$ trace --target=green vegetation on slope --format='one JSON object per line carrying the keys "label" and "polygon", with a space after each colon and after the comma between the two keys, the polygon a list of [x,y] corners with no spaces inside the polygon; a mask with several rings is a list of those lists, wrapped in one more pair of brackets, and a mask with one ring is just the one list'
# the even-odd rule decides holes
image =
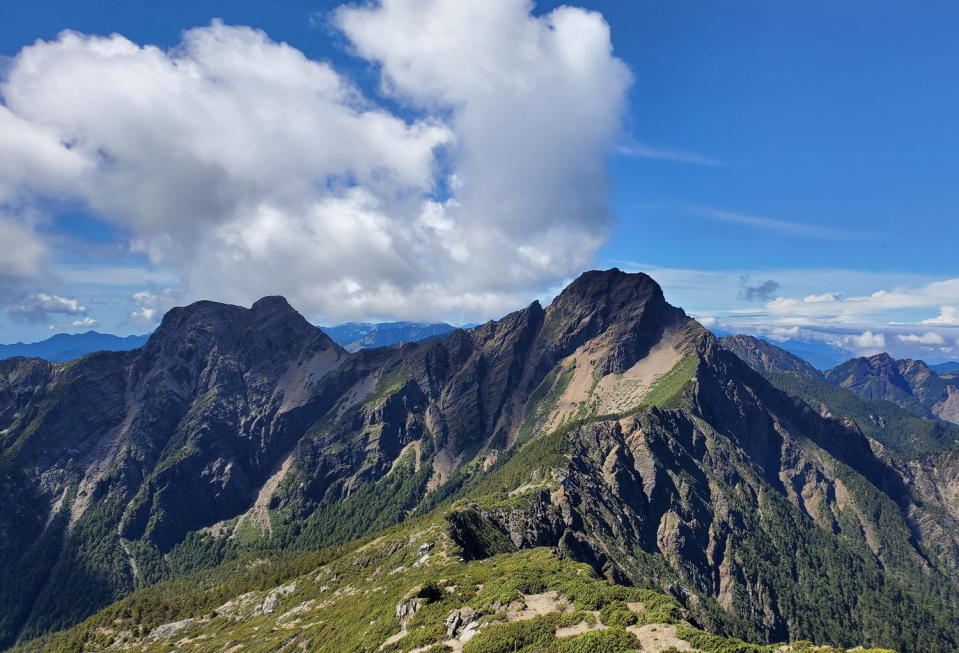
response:
{"label": "green vegetation on slope", "polygon": [[944,423],[918,417],[889,401],[867,400],[861,398],[851,391],[822,380],[803,377],[791,372],[773,372],[765,375],[773,384],[788,394],[798,397],[814,406],[825,405],[833,415],[852,419],[866,435],[901,454],[914,456],[941,450],[956,443],[959,438],[959,428]]}
{"label": "green vegetation on slope", "polygon": [[[549,549],[537,548],[464,563],[437,518],[400,525],[350,553],[344,548],[309,554],[275,553],[248,557],[218,568],[141,590],[98,613],[73,629],[21,646],[20,652],[78,653],[91,650],[164,651],[219,651],[231,649],[255,652],[305,648],[316,652],[446,650],[454,643],[466,653],[598,653],[640,650],[644,626],[652,625],[656,632],[701,638],[709,636],[683,625],[684,612],[676,600],[658,592],[616,585],[598,577],[589,566],[556,557]],[[702,648],[711,651],[764,651],[768,648]],[[714,637],[709,644],[726,642],[739,646],[737,641]],[[459,615],[457,624],[450,628],[453,615]]]}
{"label": "green vegetation on slope", "polygon": [[675,408],[675,402],[680,393],[693,382],[699,363],[699,357],[695,355],[686,355],[671,369],[656,380],[642,401],[642,406],[656,406],[664,408]]}

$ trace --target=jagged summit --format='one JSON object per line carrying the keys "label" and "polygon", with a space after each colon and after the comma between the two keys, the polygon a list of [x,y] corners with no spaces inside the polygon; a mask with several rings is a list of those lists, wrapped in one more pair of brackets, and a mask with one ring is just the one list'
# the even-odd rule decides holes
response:
{"label": "jagged summit", "polygon": [[695,330],[694,324],[683,311],[668,304],[659,285],[645,273],[629,273],[613,268],[605,271],[592,271],[584,273],[563,290],[545,310],[544,337],[547,347],[562,356],[568,355],[588,341],[597,340],[592,348],[593,365],[599,375],[624,372],[646,355],[668,330],[688,324]]}
{"label": "jagged summit", "polygon": [[959,380],[942,378],[922,360],[894,359],[886,352],[867,357],[854,358],[826,372],[825,376],[829,382],[852,391],[864,399],[890,401],[918,416],[944,420],[959,424]]}
{"label": "jagged summit", "polygon": [[271,311],[289,313],[297,313],[289,303],[285,297],[277,295],[263,297],[258,300],[251,306],[250,310],[254,312],[266,312]]}
{"label": "jagged summit", "polygon": [[617,321],[630,321],[647,310],[652,310],[657,317],[663,317],[668,307],[661,288],[652,278],[643,273],[627,273],[614,268],[604,271],[591,271],[583,273],[561,292],[546,309],[549,318],[581,323],[588,322],[593,334]]}
{"label": "jagged summit", "polygon": [[159,326],[151,335],[145,348],[147,351],[164,350],[178,350],[188,347],[205,351],[215,348],[221,351],[235,350],[242,354],[244,349],[260,350],[266,348],[278,354],[283,351],[295,355],[305,348],[341,350],[326,334],[309,322],[281,296],[266,296],[257,301],[249,308],[206,300],[198,301],[183,307],[172,308],[164,316]]}

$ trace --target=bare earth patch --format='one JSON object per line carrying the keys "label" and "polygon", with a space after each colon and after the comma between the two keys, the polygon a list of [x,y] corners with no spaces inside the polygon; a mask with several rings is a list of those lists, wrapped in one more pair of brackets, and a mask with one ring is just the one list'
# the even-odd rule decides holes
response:
{"label": "bare earth patch", "polygon": [[571,607],[567,599],[561,598],[555,590],[541,594],[523,595],[523,606],[511,604],[507,609],[507,620],[512,621],[520,621],[555,612],[568,612]]}
{"label": "bare earth patch", "polygon": [[642,627],[630,626],[626,630],[634,635],[639,639],[643,651],[653,653],[659,653],[673,647],[681,651],[689,651],[694,652],[699,651],[690,646],[688,642],[680,639],[676,636],[676,626],[666,624],[650,624]]}
{"label": "bare earth patch", "polygon": [[248,511],[241,516],[231,538],[239,531],[244,522],[251,521],[258,527],[261,533],[272,536],[272,527],[269,517],[268,506],[272,496],[291,467],[294,460],[294,454],[291,452],[275,467],[271,475],[260,489],[253,505]]}
{"label": "bare earth patch", "polygon": [[682,353],[676,348],[681,338],[678,330],[666,332],[658,343],[650,350],[649,354],[634,364],[630,369],[619,375],[608,375],[600,380],[594,393],[602,399],[598,412],[602,414],[619,412],[634,407],[645,398],[655,381],[675,367],[682,358]]}
{"label": "bare earth patch", "polygon": [[596,381],[594,361],[598,353],[587,351],[583,346],[563,361],[565,368],[575,367],[573,378],[561,397],[549,423],[555,426],[563,420],[574,416],[580,408],[598,400],[595,410],[599,414],[615,413],[634,407],[644,399],[657,379],[673,369],[682,358],[682,354],[678,347],[681,341],[681,332],[677,329],[667,330],[649,353],[622,374],[609,374]]}
{"label": "bare earth patch", "polygon": [[598,610],[591,612],[595,619],[595,624],[591,627],[587,622],[583,621],[573,626],[558,628],[555,632],[556,638],[569,637],[581,634],[593,630],[601,630],[609,627],[601,623]]}

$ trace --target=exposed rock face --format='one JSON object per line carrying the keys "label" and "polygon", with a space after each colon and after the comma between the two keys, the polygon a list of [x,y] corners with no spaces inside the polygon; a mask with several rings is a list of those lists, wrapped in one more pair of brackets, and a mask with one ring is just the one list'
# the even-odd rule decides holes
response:
{"label": "exposed rock face", "polygon": [[[172,310],[142,350],[94,355],[64,366],[26,358],[0,362],[0,481],[11,505],[0,517],[3,575],[0,644],[74,622],[141,583],[215,561],[222,550],[247,544],[305,548],[347,541],[488,483],[504,483],[502,506],[457,509],[449,519],[451,535],[474,558],[526,547],[549,545],[620,580],[657,583],[686,602],[699,620],[731,633],[773,639],[807,637],[827,641],[817,619],[849,595],[885,584],[898,599],[888,612],[903,622],[914,641],[928,641],[909,624],[940,624],[919,595],[937,596],[942,607],[955,599],[957,547],[948,544],[954,518],[914,501],[910,488],[941,483],[931,470],[874,453],[862,432],[778,391],[680,310],[667,304],[659,287],[649,276],[612,271],[584,273],[545,309],[537,303],[493,322],[422,343],[347,353],[291,309],[282,298],[264,298],[249,309],[206,302]],[[856,643],[868,629],[880,629],[864,606],[849,607],[848,639]],[[938,633],[944,643],[953,635],[944,625]],[[766,364],[785,364],[767,351]]]}
{"label": "exposed rock face", "polygon": [[473,620],[478,616],[473,608],[467,606],[454,611],[448,615],[445,621],[446,630],[448,638],[456,638],[471,627],[474,631],[477,623]]}
{"label": "exposed rock face", "polygon": [[[954,522],[907,501],[908,489],[900,476],[876,456],[861,433],[839,422],[822,418],[803,404],[781,395],[730,355],[707,344],[697,376],[692,411],[652,409],[627,418],[590,423],[568,432],[570,454],[558,490],[531,493],[527,506],[488,510],[476,507],[451,515],[451,534],[473,558],[536,545],[550,545],[620,581],[647,582],[652,576],[685,600],[700,624],[776,642],[795,637],[801,621],[817,613],[816,603],[829,602],[870,582],[865,579],[886,569],[915,578],[927,575],[929,563],[945,570],[959,559],[959,548],[941,547],[934,537],[927,546],[914,543],[914,522],[925,520],[932,531],[955,528]],[[920,608],[921,596],[912,594],[906,611],[891,597],[910,595],[902,585],[884,598],[883,608],[895,621]],[[916,626],[913,631],[923,644],[909,650],[950,650],[941,638]],[[842,559],[864,567],[858,572],[832,567]],[[954,592],[955,578],[934,582],[940,591]],[[708,596],[727,613],[718,612],[695,597]],[[853,606],[852,624],[866,617]],[[883,526],[870,511],[881,510]],[[927,478],[925,482],[937,486],[939,479]]]}
{"label": "exposed rock face", "polygon": [[826,378],[832,383],[851,390],[865,399],[878,399],[890,401],[921,417],[936,418],[959,424],[959,380],[942,378],[921,360],[897,360],[884,353],[867,358],[855,358],[826,372]]}
{"label": "exposed rock face", "polygon": [[[0,388],[4,483],[11,491],[13,509],[0,516],[5,575],[19,582],[5,583],[4,640],[24,622],[36,632],[82,617],[91,608],[132,589],[137,561],[119,539],[148,542],[162,553],[175,544],[188,532],[242,513],[279,459],[294,445],[319,400],[309,396],[308,387],[346,357],[344,352],[279,298],[265,298],[249,309],[207,302],[171,310],[144,348],[127,352],[102,352],[71,363],[55,365],[33,359],[13,359],[2,363],[3,384]],[[64,587],[77,587],[75,595]]]}
{"label": "exposed rock face", "polygon": [[149,638],[155,640],[165,639],[170,637],[179,631],[187,627],[194,622],[194,619],[189,618],[180,621],[163,624],[157,627],[150,632]]}

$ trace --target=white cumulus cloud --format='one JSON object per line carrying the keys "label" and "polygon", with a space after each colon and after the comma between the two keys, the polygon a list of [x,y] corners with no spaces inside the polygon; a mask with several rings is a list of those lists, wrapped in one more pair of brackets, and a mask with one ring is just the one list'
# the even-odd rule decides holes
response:
{"label": "white cumulus cloud", "polygon": [[72,322],[72,326],[77,327],[82,327],[91,328],[97,325],[99,321],[89,316],[83,318]]}
{"label": "white cumulus cloud", "polygon": [[[47,248],[33,229],[26,225],[9,217],[0,215],[0,243],[4,243],[0,248],[0,283],[5,278],[18,278],[31,277],[38,274],[47,255]],[[5,155],[0,155],[0,161],[5,160]],[[4,143],[2,134],[0,134],[0,143]]]}
{"label": "white cumulus cloud", "polygon": [[[337,11],[335,20],[357,55],[380,68],[383,92],[406,110],[400,115],[356,88],[347,76],[258,30],[215,23],[185,32],[182,43],[168,51],[119,36],[88,36],[71,31],[22,49],[8,64],[1,87],[0,134],[17,132],[16,146],[0,170],[0,197],[14,197],[20,206],[48,198],[83,201],[93,213],[131,233],[130,247],[179,272],[187,296],[248,304],[261,295],[283,293],[303,311],[333,320],[371,316],[434,318],[462,308],[464,317],[496,314],[588,266],[612,228],[606,160],[619,135],[631,73],[613,54],[608,26],[599,14],[565,6],[536,17],[525,0],[385,0],[380,3]],[[162,307],[142,305],[137,319],[153,323]]]}
{"label": "white cumulus cloud", "polygon": [[36,293],[23,298],[20,303],[13,307],[10,312],[14,317],[18,317],[33,321],[39,321],[44,320],[51,314],[81,315],[86,312],[86,307],[80,304],[78,300],[45,293]]}
{"label": "white cumulus cloud", "polygon": [[941,335],[933,332],[928,332],[921,334],[901,334],[896,337],[904,343],[912,343],[928,345],[945,345],[945,340]]}
{"label": "white cumulus cloud", "polygon": [[922,321],[923,324],[959,325],[959,306],[941,306],[939,315]]}
{"label": "white cumulus cloud", "polygon": [[154,328],[167,310],[178,304],[183,302],[183,296],[181,292],[170,288],[159,290],[142,290],[132,294],[132,300],[137,309],[129,315],[129,322],[138,328]]}
{"label": "white cumulus cloud", "polygon": [[860,334],[845,337],[845,343],[853,348],[863,350],[870,350],[885,347],[886,343],[884,334],[868,330]]}
{"label": "white cumulus cloud", "polygon": [[773,327],[767,334],[770,339],[781,342],[785,342],[785,341],[798,338],[800,335],[800,329],[797,325],[790,327]]}
{"label": "white cumulus cloud", "polygon": [[[833,292],[799,298],[780,297],[765,304],[764,308],[771,315],[852,323],[865,317],[878,316],[891,311],[939,306],[945,301],[959,300],[959,279],[946,279],[915,288],[904,288],[892,290],[878,290],[870,294],[847,296]],[[955,316],[951,306],[943,306],[940,317],[922,322],[928,324],[945,324],[939,318],[948,319]]]}

